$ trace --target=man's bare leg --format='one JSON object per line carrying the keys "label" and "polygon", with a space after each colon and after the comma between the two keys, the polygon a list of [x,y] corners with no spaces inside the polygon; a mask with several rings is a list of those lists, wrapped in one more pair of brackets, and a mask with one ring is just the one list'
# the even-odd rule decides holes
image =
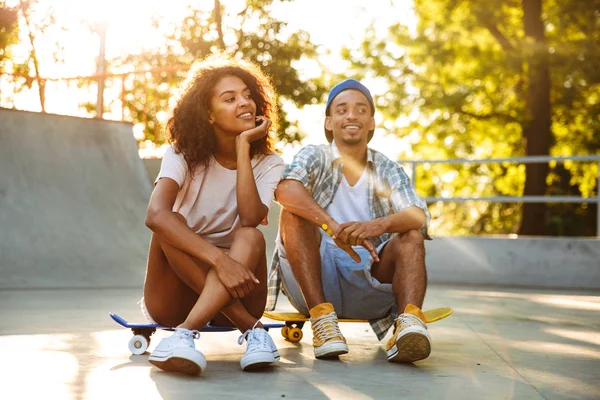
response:
{"label": "man's bare leg", "polygon": [[389,361],[398,362],[412,362],[422,360],[428,357],[431,351],[431,338],[425,324],[425,318],[421,310],[425,295],[427,284],[427,277],[424,259],[425,253],[423,236],[420,232],[413,230],[393,237],[384,248],[380,255],[380,262],[372,267],[372,276],[384,283],[392,283],[392,290],[395,297],[399,315],[395,322],[394,332],[386,346],[386,354]]}
{"label": "man's bare leg", "polygon": [[319,228],[304,219],[285,210],[282,210],[280,216],[280,235],[294,276],[300,288],[308,308],[309,309],[326,302],[322,284],[321,271],[320,243],[321,239]]}
{"label": "man's bare leg", "polygon": [[420,308],[422,307],[427,287],[427,276],[425,264],[425,251],[423,235],[419,232],[412,230],[405,233],[396,235],[389,241],[380,254],[380,262],[373,265],[371,272],[372,276],[382,283],[391,283],[399,313],[402,313],[408,304],[412,304]]}
{"label": "man's bare leg", "polygon": [[313,345],[316,358],[331,358],[348,353],[348,347],[344,338],[339,329],[337,318],[332,305],[326,302],[322,283],[320,247],[321,237],[319,228],[304,219],[282,209],[280,217],[280,235],[294,276],[299,286],[310,313],[311,326],[313,330]]}

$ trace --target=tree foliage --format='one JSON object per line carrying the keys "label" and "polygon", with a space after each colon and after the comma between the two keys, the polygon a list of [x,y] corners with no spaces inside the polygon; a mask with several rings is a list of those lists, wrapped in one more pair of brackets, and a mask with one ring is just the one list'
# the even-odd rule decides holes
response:
{"label": "tree foliage", "polygon": [[[352,72],[385,81],[390,89],[377,98],[378,107],[383,115],[385,127],[412,144],[412,153],[406,154],[406,158],[436,159],[455,158],[496,158],[540,154],[571,155],[600,153],[600,46],[600,1],[544,0],[537,17],[541,24],[541,32],[532,28],[531,11],[526,8],[537,0],[415,0],[415,11],[418,21],[415,31],[400,23],[390,28],[388,37],[379,40],[371,30],[360,49],[347,49],[343,55],[352,62]],[[520,195],[526,192],[526,184],[540,179],[541,188],[527,194],[553,194],[595,196],[595,180],[598,173],[598,165],[566,162],[538,168],[512,164],[448,166],[435,164],[418,169],[416,185],[422,195],[473,196]],[[466,234],[471,233],[518,233],[523,217],[522,206],[514,204],[486,204],[476,203],[448,204],[433,208],[438,217],[439,232]],[[552,205],[533,221],[541,224],[524,233],[593,235],[595,230],[595,207],[572,205]],[[547,94],[543,93],[545,70],[548,86]],[[545,141],[547,150],[539,145]],[[543,120],[549,119],[545,129]]]}
{"label": "tree foliage", "polygon": [[[26,88],[30,89],[36,84],[41,111],[45,111],[45,81],[43,73],[42,63],[40,59],[40,51],[44,45],[40,43],[40,40],[57,30],[65,30],[57,22],[54,8],[50,5],[46,4],[39,0],[20,0],[14,8],[5,7],[5,2],[0,2],[0,72],[7,72],[15,74],[14,82],[14,91],[19,92]],[[18,33],[24,33],[26,43],[21,43],[22,47],[26,48],[26,57],[16,60],[11,52],[11,46],[17,44],[19,40]],[[55,63],[63,62],[64,49],[59,42],[54,42],[51,49],[43,48],[46,53],[49,49]]]}
{"label": "tree foliage", "polygon": [[[226,3],[216,0],[214,10],[204,10],[189,6],[186,18],[167,27],[160,19],[155,21],[155,27],[167,32],[164,45],[157,49],[111,61],[112,67],[117,69],[121,66],[133,66],[137,69],[157,68],[178,65],[189,65],[194,61],[216,52],[224,52],[256,63],[271,77],[279,97],[280,123],[278,134],[280,141],[291,143],[300,140],[302,136],[298,129],[296,122],[289,120],[282,106],[282,98],[291,102],[297,107],[319,102],[325,90],[320,80],[306,81],[300,78],[300,74],[294,63],[305,57],[310,58],[316,56],[316,48],[310,41],[309,35],[306,31],[287,32],[286,23],[271,17],[272,0],[257,0],[247,1],[241,10],[225,8]],[[152,76],[128,90],[126,105],[135,122],[153,106],[156,112],[167,109],[165,104],[172,95],[173,89],[180,85],[186,74],[181,71],[172,74],[166,73],[159,76]],[[145,138],[160,143],[164,141],[161,124],[155,120],[156,124],[146,124]]]}
{"label": "tree foliage", "polygon": [[0,1],[0,67],[2,64],[4,59],[11,58],[8,47],[18,41],[18,14],[16,9],[7,7],[6,2],[4,1]]}

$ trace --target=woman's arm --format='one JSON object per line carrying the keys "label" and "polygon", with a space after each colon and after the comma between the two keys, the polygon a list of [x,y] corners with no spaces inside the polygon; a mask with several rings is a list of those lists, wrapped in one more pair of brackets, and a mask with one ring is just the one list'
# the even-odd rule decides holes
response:
{"label": "woman's arm", "polygon": [[260,223],[268,214],[268,207],[261,201],[252,168],[250,154],[250,146],[252,142],[261,138],[266,135],[271,124],[271,121],[264,117],[259,117],[259,124],[255,128],[241,133],[236,139],[237,165],[237,171],[236,192],[241,225],[245,227],[257,227]]}
{"label": "woman's arm", "polygon": [[237,262],[213,245],[200,237],[181,220],[172,210],[180,186],[173,180],[169,178],[162,178],[157,182],[149,203],[146,219],[146,226],[163,239],[173,246],[205,262],[214,268],[222,282],[234,298],[239,297],[237,289],[241,289],[241,293],[247,294],[258,281],[252,273],[243,265]]}

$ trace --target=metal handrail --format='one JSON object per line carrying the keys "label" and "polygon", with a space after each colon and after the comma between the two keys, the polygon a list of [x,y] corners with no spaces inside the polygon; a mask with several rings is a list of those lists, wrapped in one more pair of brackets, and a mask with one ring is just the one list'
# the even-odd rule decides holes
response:
{"label": "metal handrail", "polygon": [[[108,72],[85,76],[75,76],[59,78],[60,77],[43,77],[33,76],[26,74],[10,72],[0,72],[0,78],[4,76],[38,82],[41,91],[40,102],[43,111],[45,110],[46,98],[46,84],[49,82],[84,82],[88,84],[96,82],[99,88],[104,87],[104,81],[108,79],[112,79],[120,81],[121,91],[120,95],[121,101],[121,120],[125,120],[125,108],[124,104],[125,84],[126,80],[130,77],[152,75],[152,76],[163,73],[167,73],[169,77],[173,78],[177,72],[183,71],[184,72],[190,69],[190,65],[177,65],[168,67],[159,67],[142,70],[137,70],[114,73]],[[104,108],[103,105],[104,101],[103,90],[98,91],[96,118],[103,119]],[[77,114],[71,114],[75,116],[81,116]],[[146,113],[143,118],[147,118]],[[14,98],[15,92],[12,93]]]}
{"label": "metal handrail", "polygon": [[519,163],[523,164],[532,163],[546,163],[552,161],[565,162],[563,161],[595,162],[598,164],[598,174],[596,184],[596,197],[570,196],[537,196],[533,195],[523,196],[502,196],[480,197],[450,197],[432,196],[424,197],[425,202],[454,202],[477,201],[483,201],[499,203],[513,203],[517,202],[524,203],[596,203],[597,207],[596,236],[600,238],[600,155],[584,155],[580,156],[529,156],[505,158],[481,159],[457,159],[435,160],[401,160],[400,163],[407,163],[412,165],[412,177],[413,185],[416,185],[416,169],[417,165],[426,164],[483,164],[506,163]]}

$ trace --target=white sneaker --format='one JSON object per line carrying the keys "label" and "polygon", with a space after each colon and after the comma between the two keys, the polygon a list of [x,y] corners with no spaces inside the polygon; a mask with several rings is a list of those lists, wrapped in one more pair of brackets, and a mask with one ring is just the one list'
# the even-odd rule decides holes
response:
{"label": "white sneaker", "polygon": [[257,327],[258,321],[253,328],[248,330],[238,338],[238,344],[241,345],[246,338],[247,340],[247,348],[245,353],[240,362],[243,371],[259,369],[265,367],[279,360],[280,356],[275,344],[273,340],[266,330],[260,327]]}
{"label": "white sneaker", "polygon": [[200,375],[206,368],[206,360],[203,354],[195,348],[194,339],[198,339],[200,335],[197,330],[190,330],[182,328],[175,328],[175,332],[172,336],[162,339],[148,358],[149,362],[162,370],[174,372],[178,372],[193,376]]}

